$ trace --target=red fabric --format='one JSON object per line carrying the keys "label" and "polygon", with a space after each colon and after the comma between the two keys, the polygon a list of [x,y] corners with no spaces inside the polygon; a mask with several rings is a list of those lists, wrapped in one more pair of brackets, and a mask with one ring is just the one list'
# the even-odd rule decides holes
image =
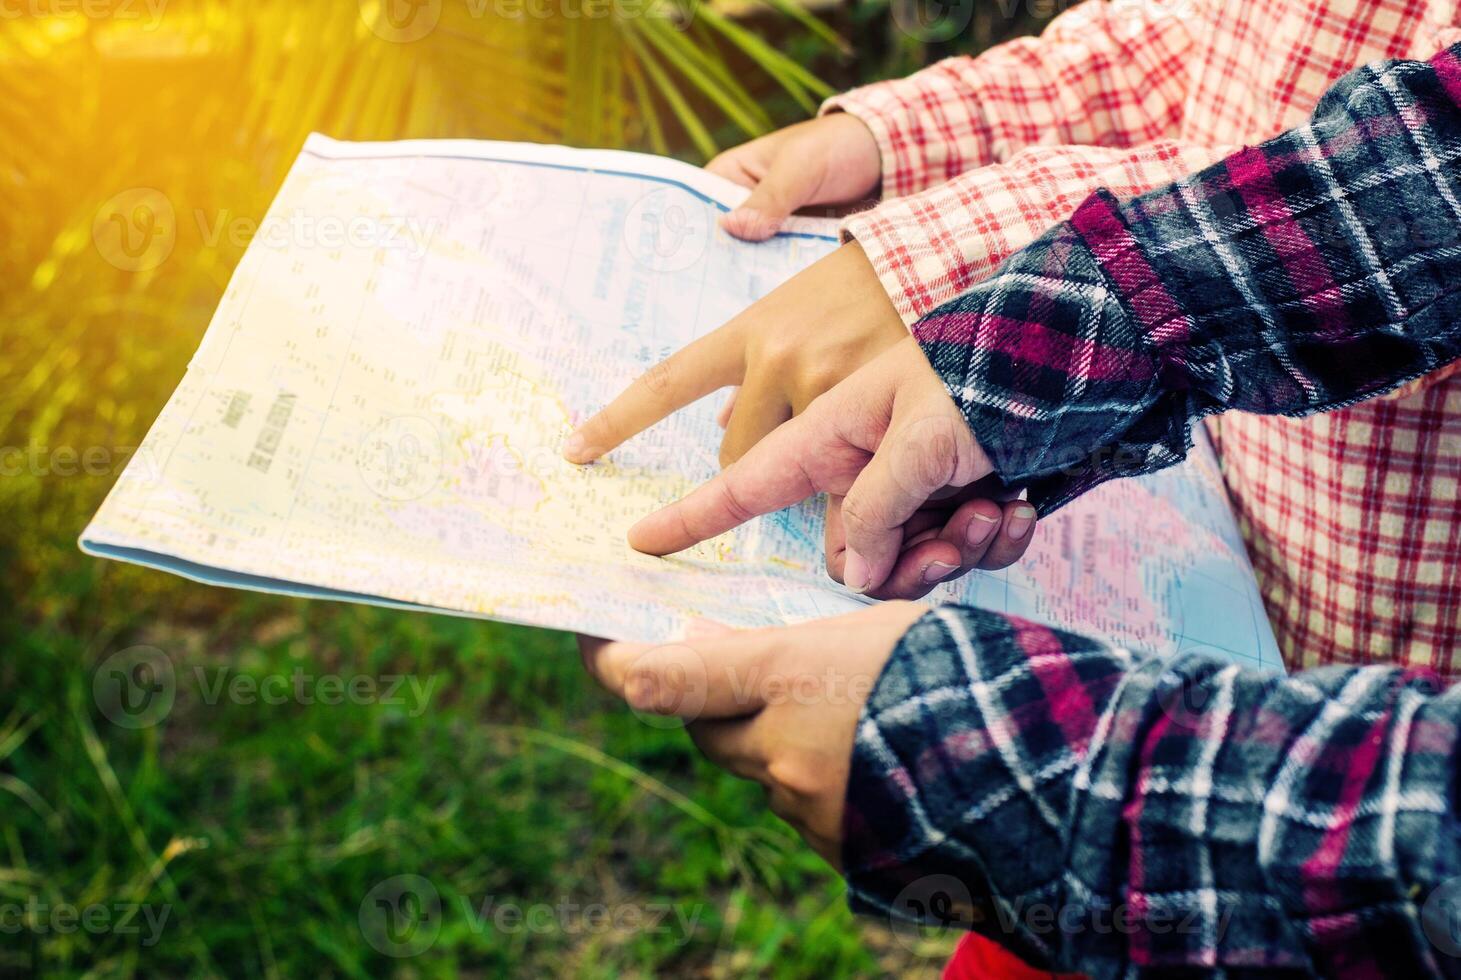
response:
{"label": "red fabric", "polygon": [[963,937],[943,972],[943,980],[1084,980],[1083,975],[1056,973],[1031,967],[990,939],[971,933]]}

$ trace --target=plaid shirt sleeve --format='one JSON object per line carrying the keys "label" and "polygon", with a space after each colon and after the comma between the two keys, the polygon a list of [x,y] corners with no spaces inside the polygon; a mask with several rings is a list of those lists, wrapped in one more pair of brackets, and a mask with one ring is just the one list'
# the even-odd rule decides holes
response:
{"label": "plaid shirt sleeve", "polygon": [[1131,196],[1168,183],[1218,160],[1239,147],[1206,145],[1174,139],[1162,139],[1128,149],[1081,146],[1030,147],[1005,162],[979,168],[936,187],[847,217],[842,224],[843,237],[858,240],[883,286],[906,323],[911,324],[989,275],[1000,263],[1068,215],[1094,190],[1104,187],[1121,196]]}
{"label": "plaid shirt sleeve", "polygon": [[1054,19],[1040,36],[1009,41],[976,57],[951,58],[911,76],[856,89],[827,101],[822,112],[847,111],[868,125],[881,150],[884,204],[846,219],[843,235],[858,240],[906,323],[911,323],[989,274],[1006,257],[1068,214],[1095,188],[1105,186],[1120,194],[1137,194],[1210,164],[1233,148],[1178,140],[1197,51],[1192,29],[1208,0],[1187,0],[1179,4],[1085,1]]}
{"label": "plaid shirt sleeve", "polygon": [[1025,147],[1056,144],[1125,147],[1176,134],[1181,121],[1194,45],[1190,25],[1196,20],[1194,8],[1211,0],[1192,0],[1182,5],[1085,1],[1053,20],[1040,36],[1015,39],[975,57],[950,58],[909,77],[862,87],[829,100],[821,111],[847,111],[862,120],[876,136],[882,155],[884,197],[902,197],[940,184],[975,168],[1006,160]]}
{"label": "plaid shirt sleeve", "polygon": [[1247,971],[1290,970],[1295,975],[1415,978],[1456,975],[1461,942],[1461,852],[1453,763],[1461,746],[1461,687],[1441,692],[1430,678],[1388,667],[1326,668],[1284,678],[1203,656],[1147,658],[1015,618],[945,606],[914,625],[886,664],[859,721],[845,815],[844,866],[854,910],[931,924],[959,925],[989,936],[1037,966],[1105,977],[1248,975]]}
{"label": "plaid shirt sleeve", "polygon": [[1122,202],[1105,190],[1089,197],[1071,217],[1010,258],[996,273],[914,324],[915,335],[1007,486],[1026,488],[1037,509],[1045,514],[1107,479],[1157,470],[1185,458],[1195,421],[1226,410],[1299,416],[1342,407],[1430,373],[1461,354],[1461,50],[1460,44],[1429,61],[1389,61],[1353,71],[1328,91],[1307,123],[1159,190]]}

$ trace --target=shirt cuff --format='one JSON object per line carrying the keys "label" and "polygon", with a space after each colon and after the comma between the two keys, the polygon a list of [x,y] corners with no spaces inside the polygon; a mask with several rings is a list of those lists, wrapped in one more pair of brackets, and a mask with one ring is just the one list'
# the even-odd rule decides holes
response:
{"label": "shirt cuff", "polygon": [[1038,147],[1020,152],[1005,163],[981,167],[935,187],[910,196],[885,201],[874,208],[843,219],[842,235],[859,242],[900,315],[909,325],[988,277],[1000,263],[1058,222],[1067,217],[1098,187],[1107,187],[1118,195],[1135,195],[1167,183],[1220,159],[1229,148],[1165,140],[1127,149],[1080,146]]}
{"label": "shirt cuff", "polygon": [[[818,113],[847,112],[862,121],[873,134],[880,151],[883,200],[892,200],[925,190],[963,172],[993,162],[992,150],[982,127],[971,124],[979,112],[964,94],[949,91],[949,80],[943,75],[953,63],[972,65],[968,58],[954,58],[905,78],[872,83],[825,100]],[[945,129],[931,132],[929,124],[920,114],[951,105],[960,106],[959,115],[970,117],[971,123],[957,137]]]}
{"label": "shirt cuff", "polygon": [[990,936],[1031,964],[1053,969],[1062,957],[1049,932],[1022,920],[1030,909],[1057,904],[1067,852],[1067,815],[1076,771],[1095,733],[1098,719],[1127,669],[1124,655],[1087,639],[1014,618],[969,608],[945,607],[927,614],[905,635],[884,668],[861,714],[855,741],[844,815],[843,865],[853,911],[926,926],[959,927]]}

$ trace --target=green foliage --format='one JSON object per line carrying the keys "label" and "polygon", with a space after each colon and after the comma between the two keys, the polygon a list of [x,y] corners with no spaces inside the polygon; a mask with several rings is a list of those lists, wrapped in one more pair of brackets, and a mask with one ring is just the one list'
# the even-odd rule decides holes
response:
{"label": "green foliage", "polygon": [[[589,684],[569,637],[472,621],[228,592],[81,556],[74,541],[180,376],[246,243],[204,229],[259,218],[305,134],[316,128],[344,138],[467,136],[666,148],[694,155],[796,117],[827,89],[799,64],[835,49],[834,38],[787,4],[796,36],[773,46],[711,9],[684,32],[669,21],[465,21],[453,0],[429,37],[396,44],[372,32],[373,4],[176,2],[152,25],[65,15],[6,21],[0,40],[0,133],[9,148],[0,169],[0,832],[0,976],[834,976],[937,971],[948,940],[908,950],[883,929],[850,920],[837,878],[765,811],[760,791],[704,764],[682,732],[648,728]],[[92,222],[115,194],[156,188],[174,209],[176,247],[159,268],[133,273],[108,264],[92,236]],[[107,658],[141,644],[161,651],[172,671],[176,700],[156,725],[127,728],[97,698],[94,683]],[[374,888],[399,874],[424,876],[440,899],[434,942],[412,957],[387,956],[365,934]],[[376,697],[322,704],[322,686],[271,704],[260,697],[298,676],[376,683]],[[664,929],[590,927],[559,903],[671,914]],[[551,907],[546,929],[499,924],[497,911]],[[384,690],[405,677],[430,696]]]}
{"label": "green foliage", "polygon": [[[26,537],[25,547],[45,546],[51,577],[68,581],[49,620],[22,622],[7,614],[0,738],[0,906],[40,906],[39,919],[0,946],[0,971],[105,975],[375,976],[380,975],[864,975],[936,962],[914,956],[847,916],[836,878],[765,810],[759,791],[704,764],[681,731],[648,727],[591,687],[566,636],[462,620],[258,596],[232,596],[119,567],[85,567],[64,541]],[[137,642],[164,650],[174,670],[176,701],[160,724],[136,730],[116,725],[92,696],[95,671],[108,655]],[[429,948],[405,960],[383,955],[362,937],[362,907],[376,884],[402,873],[425,876],[441,896],[440,931]],[[47,929],[47,910],[67,905],[118,910],[137,904],[168,915],[159,934]],[[378,696],[358,703],[311,703],[326,676],[370,679]],[[595,904],[613,916],[640,915],[639,929],[588,928],[578,908]],[[545,909],[533,929],[493,915],[507,905]],[[269,684],[302,677],[306,694],[262,703]],[[418,686],[388,691],[397,675]]]}

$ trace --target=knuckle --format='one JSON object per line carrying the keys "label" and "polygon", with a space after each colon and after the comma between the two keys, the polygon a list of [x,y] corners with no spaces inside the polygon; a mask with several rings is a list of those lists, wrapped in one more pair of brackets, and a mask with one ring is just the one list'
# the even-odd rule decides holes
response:
{"label": "knuckle", "polygon": [[845,528],[849,534],[858,534],[881,529],[882,525],[878,519],[880,509],[867,494],[848,495],[842,505],[842,520]]}
{"label": "knuckle", "polygon": [[808,406],[838,385],[844,378],[836,368],[818,364],[804,365],[795,378],[788,379],[790,388],[795,392],[800,402]]}
{"label": "knuckle", "polygon": [[948,485],[954,477],[959,455],[960,445],[957,436],[943,420],[934,418],[920,423],[914,429],[898,441],[902,449],[897,460],[897,469],[905,479],[917,487],[931,491]]}
{"label": "knuckle", "polygon": [[664,360],[657,363],[644,372],[640,377],[639,382],[642,387],[652,395],[659,396],[669,390],[673,377],[674,369],[670,360]]}
{"label": "knuckle", "polygon": [[727,481],[723,484],[721,498],[727,513],[739,525],[750,520],[757,515],[752,509],[744,505],[740,499],[733,483]]}
{"label": "knuckle", "polygon": [[756,363],[779,378],[782,373],[797,366],[800,352],[798,345],[792,341],[789,331],[777,331],[771,337],[762,339],[759,344],[755,356]]}
{"label": "knuckle", "polygon": [[772,785],[794,796],[805,796],[813,794],[818,786],[814,770],[793,754],[784,754],[774,758],[768,763],[767,774]]}

